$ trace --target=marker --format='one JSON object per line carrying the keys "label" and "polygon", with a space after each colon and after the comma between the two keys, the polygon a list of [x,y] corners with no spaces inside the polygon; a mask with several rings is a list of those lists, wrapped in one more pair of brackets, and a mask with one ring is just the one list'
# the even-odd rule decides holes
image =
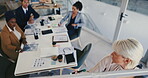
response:
{"label": "marker", "polygon": [[72,74],[81,73],[82,72],[86,72],[86,69],[84,69],[74,72],[70,73]]}

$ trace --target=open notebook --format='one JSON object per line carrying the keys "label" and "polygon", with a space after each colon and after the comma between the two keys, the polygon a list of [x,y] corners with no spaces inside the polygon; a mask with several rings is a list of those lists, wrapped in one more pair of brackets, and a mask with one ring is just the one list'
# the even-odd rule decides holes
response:
{"label": "open notebook", "polygon": [[68,38],[67,35],[57,35],[53,36],[52,40],[53,38],[53,42],[58,42],[56,43],[61,42],[68,42]]}

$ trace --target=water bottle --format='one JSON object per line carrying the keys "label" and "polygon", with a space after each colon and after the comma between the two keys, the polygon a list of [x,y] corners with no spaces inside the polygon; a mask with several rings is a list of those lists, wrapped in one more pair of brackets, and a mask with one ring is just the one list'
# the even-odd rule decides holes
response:
{"label": "water bottle", "polygon": [[38,37],[37,33],[34,33],[34,37],[37,41]]}
{"label": "water bottle", "polygon": [[34,37],[37,41],[38,37],[39,39],[37,29],[35,29],[34,33]]}
{"label": "water bottle", "polygon": [[43,18],[40,22],[41,26],[44,26],[44,20]]}

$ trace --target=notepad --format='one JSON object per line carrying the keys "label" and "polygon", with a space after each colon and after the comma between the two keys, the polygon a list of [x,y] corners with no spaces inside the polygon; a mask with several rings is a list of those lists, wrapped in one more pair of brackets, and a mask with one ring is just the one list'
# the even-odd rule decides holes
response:
{"label": "notepad", "polygon": [[44,35],[49,34],[54,32],[50,29],[51,30],[43,30],[42,33]]}
{"label": "notepad", "polygon": [[53,42],[58,42],[56,43],[61,42],[68,42],[68,38],[67,35],[55,35],[57,36],[53,36],[52,40],[53,38]]}

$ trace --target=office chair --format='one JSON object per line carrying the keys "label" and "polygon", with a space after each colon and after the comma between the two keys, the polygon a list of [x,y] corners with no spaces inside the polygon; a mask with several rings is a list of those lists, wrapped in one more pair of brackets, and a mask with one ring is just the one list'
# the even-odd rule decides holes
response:
{"label": "office chair", "polygon": [[79,27],[77,28],[79,29],[75,29],[76,33],[76,34],[70,36],[70,40],[74,40],[74,39],[79,37],[81,32],[81,29],[83,28]]}
{"label": "office chair", "polygon": [[71,36],[70,37],[71,42],[78,41],[79,46],[82,47],[80,40],[80,35],[82,27],[78,27],[78,29],[76,29],[76,31],[77,33]]}
{"label": "office chair", "polygon": [[28,78],[28,75],[21,76],[15,77],[14,73],[16,64],[11,62],[11,61],[6,58],[2,56],[0,56],[0,78]]}
{"label": "office chair", "polygon": [[[89,53],[92,46],[92,43],[89,43],[89,45],[88,43],[82,51],[78,49],[75,48],[77,57],[77,66],[75,67],[67,68],[71,70],[72,70],[76,71],[75,70],[79,69],[84,62]],[[63,69],[60,69],[60,76],[62,73]]]}
{"label": "office chair", "polygon": [[148,66],[148,48],[143,58],[140,60],[140,64],[142,64],[142,68],[147,68]]}
{"label": "office chair", "polygon": [[14,78],[15,76],[14,77],[15,64],[8,60],[7,58],[0,56],[0,78]]}
{"label": "office chair", "polygon": [[144,56],[141,60],[141,62],[143,62],[146,66],[146,64],[148,61],[148,48]]}
{"label": "office chair", "polygon": [[71,67],[74,69],[79,69],[84,62],[89,53],[92,46],[92,43],[89,43],[89,45],[88,43],[82,51],[78,49],[74,49],[76,50],[77,58],[77,64],[79,64],[75,67]]}

